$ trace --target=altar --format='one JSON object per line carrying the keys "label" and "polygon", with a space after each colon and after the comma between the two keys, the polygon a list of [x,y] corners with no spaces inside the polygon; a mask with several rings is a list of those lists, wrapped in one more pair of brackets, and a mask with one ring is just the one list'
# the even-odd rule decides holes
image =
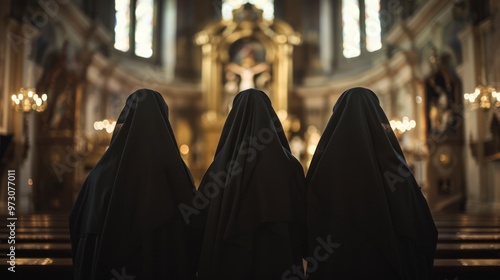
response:
{"label": "altar", "polygon": [[263,91],[270,97],[273,106],[283,122],[287,120],[290,89],[293,85],[292,76],[292,60],[293,48],[301,43],[301,36],[287,23],[277,19],[268,20],[263,17],[263,11],[248,3],[232,11],[232,20],[221,19],[208,25],[194,36],[195,43],[202,49],[202,77],[201,81],[204,103],[204,114],[201,121],[203,130],[204,160],[207,167],[212,161],[223,124],[227,115],[230,110],[234,96],[240,91],[250,88],[256,88]]}

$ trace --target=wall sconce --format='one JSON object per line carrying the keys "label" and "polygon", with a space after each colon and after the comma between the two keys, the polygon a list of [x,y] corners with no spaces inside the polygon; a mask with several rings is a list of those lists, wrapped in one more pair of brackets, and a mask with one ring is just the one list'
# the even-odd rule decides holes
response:
{"label": "wall sconce", "polygon": [[[470,109],[475,110],[479,108],[484,112],[488,112],[492,108],[500,109],[500,93],[496,91],[496,89],[490,86],[486,86],[478,85],[473,93],[465,93],[464,98],[468,104]],[[490,124],[490,129],[493,135],[493,139],[473,141],[472,136],[470,138],[470,146],[472,154],[475,158],[486,156],[492,160],[496,160],[500,159],[500,142],[498,134],[499,121],[494,114]],[[482,147],[482,152],[480,155],[480,151],[479,147]]]}
{"label": "wall sconce", "polygon": [[475,110],[479,108],[485,111],[489,110],[493,107],[498,109],[500,106],[500,93],[496,91],[494,87],[478,85],[473,93],[465,93],[464,98],[468,104],[470,109]]}
{"label": "wall sconce", "polygon": [[29,112],[31,111],[42,112],[46,109],[47,105],[47,96],[45,93],[40,96],[37,94],[34,88],[21,88],[18,94],[14,94],[11,96],[13,108],[18,112]]}

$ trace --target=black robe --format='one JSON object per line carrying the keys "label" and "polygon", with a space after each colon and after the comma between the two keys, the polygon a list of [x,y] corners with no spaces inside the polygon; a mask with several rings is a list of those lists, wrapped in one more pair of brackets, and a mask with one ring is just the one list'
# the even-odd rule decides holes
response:
{"label": "black robe", "polygon": [[[292,155],[281,124],[266,94],[253,88],[239,93],[234,99],[233,106],[224,125],[213,163],[209,167],[200,185],[196,206],[202,209],[201,216],[206,224],[200,259],[199,280],[243,280],[248,279],[271,280],[282,279],[283,275],[302,274],[302,257],[305,253],[305,180],[303,170],[299,163]],[[209,201],[208,205],[202,201]]]}
{"label": "black robe", "polygon": [[120,115],[108,149],[88,176],[80,192],[70,215],[70,226],[75,280],[90,280],[129,279],[133,276],[137,279],[195,279],[196,263],[189,230],[178,208],[179,204],[191,205],[195,189],[190,173],[180,155],[168,118],[168,107],[160,94],[143,88],[130,95]]}
{"label": "black robe", "polygon": [[[375,94],[370,90],[363,88],[353,88],[342,94],[333,109],[333,113],[318,145],[307,174],[308,248],[308,272],[311,279],[416,279],[420,280],[431,279],[434,255],[437,241],[437,231],[426,201],[406,162],[403,153]],[[329,251],[325,249],[324,243],[328,244]]]}

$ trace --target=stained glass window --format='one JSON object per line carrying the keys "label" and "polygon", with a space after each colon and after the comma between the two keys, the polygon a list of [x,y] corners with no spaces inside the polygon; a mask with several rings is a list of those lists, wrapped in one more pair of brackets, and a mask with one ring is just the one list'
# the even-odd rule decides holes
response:
{"label": "stained glass window", "polygon": [[365,0],[365,23],[366,43],[366,47],[367,51],[372,52],[381,49],[382,45],[381,38],[381,24],[379,16],[380,6],[380,0]]}
{"label": "stained glass window", "polygon": [[[343,45],[343,55],[347,58],[359,57],[364,49],[364,51],[373,52],[382,48],[381,34],[381,24],[379,15],[380,9],[380,0],[342,0],[342,23]],[[362,10],[364,10],[364,15],[360,15]],[[364,21],[361,20],[361,16],[363,16]]]}
{"label": "stained glass window", "polygon": [[135,15],[136,19],[135,34],[135,54],[138,56],[147,58],[152,56],[153,52],[153,25],[154,5],[153,0],[137,0],[136,4]]}
{"label": "stained glass window", "polygon": [[115,0],[115,42],[114,47],[118,50],[125,52],[131,52],[137,56],[147,58],[152,57],[153,53],[154,0],[137,0],[133,1],[129,0]]}
{"label": "stained glass window", "polygon": [[258,8],[263,10],[263,18],[269,20],[274,19],[274,0],[223,0],[221,10],[222,8],[222,15],[223,19],[230,20],[232,19],[232,11],[240,7],[244,4],[249,3],[257,7]]}
{"label": "stained glass window", "polygon": [[360,40],[361,36],[360,31],[360,10],[358,0],[342,0],[342,10],[343,32],[343,54],[346,58],[350,58],[358,56],[361,54]]}
{"label": "stained glass window", "polygon": [[129,50],[130,46],[130,0],[115,0],[115,14],[116,22],[114,30],[115,34],[115,40],[114,47],[119,50],[125,52]]}

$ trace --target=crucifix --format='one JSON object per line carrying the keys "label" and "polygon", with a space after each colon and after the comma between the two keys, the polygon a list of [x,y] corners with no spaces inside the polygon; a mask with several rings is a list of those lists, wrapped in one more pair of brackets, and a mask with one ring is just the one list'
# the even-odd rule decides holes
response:
{"label": "crucifix", "polygon": [[252,44],[246,44],[239,52],[237,55],[240,58],[235,60],[241,63],[231,62],[226,66],[226,70],[233,73],[238,75],[240,78],[239,91],[255,87],[255,83],[254,80],[255,76],[269,69],[269,65],[263,62],[257,62],[255,58],[255,52],[254,48]]}

